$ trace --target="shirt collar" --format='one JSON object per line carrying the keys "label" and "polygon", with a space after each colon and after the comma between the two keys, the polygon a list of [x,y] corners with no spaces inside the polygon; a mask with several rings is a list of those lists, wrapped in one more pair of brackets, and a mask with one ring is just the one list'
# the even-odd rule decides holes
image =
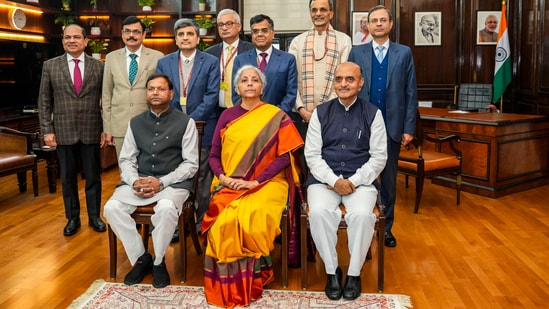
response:
{"label": "shirt collar", "polygon": [[85,57],[85,53],[83,52],[78,56],[80,57],[76,57],[76,58],[67,53],[66,56],[67,54],[67,61],[70,62],[74,59],[76,59],[80,60],[81,63],[84,63]]}
{"label": "shirt collar", "polygon": [[375,53],[377,47],[380,46],[384,46],[384,51],[388,51],[390,43],[390,41],[389,39],[387,40],[382,44],[378,44],[377,42],[373,41],[372,42],[372,47]]}
{"label": "shirt collar", "polygon": [[184,56],[181,52],[179,53],[180,57],[180,59],[184,62],[185,60],[189,60],[189,62],[193,62],[194,59],[196,55],[196,49],[195,49],[192,55],[189,57],[188,58]]}
{"label": "shirt collar", "polygon": [[239,43],[239,39],[238,39],[231,44],[229,44],[224,41],[222,43],[223,50],[226,50],[229,45],[234,46],[232,47],[237,48]]}
{"label": "shirt collar", "polygon": [[143,46],[142,44],[136,52],[132,52],[127,49],[127,47],[125,47],[126,53],[126,57],[129,57],[130,54],[136,54],[138,59],[140,57],[142,50],[142,46]]}
{"label": "shirt collar", "polygon": [[256,49],[256,53],[258,57],[262,57],[259,55],[262,53],[266,53],[268,54],[267,58],[268,57],[272,54],[273,46],[271,45],[268,49],[264,51],[259,51],[261,50]]}

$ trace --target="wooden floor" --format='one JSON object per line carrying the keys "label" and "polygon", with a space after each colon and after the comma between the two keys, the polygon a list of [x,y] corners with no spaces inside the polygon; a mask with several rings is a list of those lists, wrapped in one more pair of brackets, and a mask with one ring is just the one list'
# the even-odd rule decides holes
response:
{"label": "wooden floor", "polygon": [[[396,211],[396,221],[393,231],[398,241],[398,247],[386,249],[385,292],[410,295],[415,308],[549,308],[549,185],[509,196],[493,199],[462,193],[461,206],[455,206],[455,190],[426,183],[419,214],[413,214],[414,189],[404,189],[404,176],[399,176],[399,188]],[[63,237],[62,230],[66,223],[59,181],[57,194],[48,194],[45,165],[42,161],[40,165],[40,196],[35,199],[30,191],[22,194],[18,192],[16,176],[0,177],[0,308],[65,308],[96,279],[109,280],[109,262],[107,233],[97,233],[88,227],[84,203],[81,218],[84,226],[73,237]],[[203,256],[197,256],[189,240],[189,268],[187,285],[203,285],[202,274]],[[309,264],[309,291],[322,291],[325,283],[324,265],[320,261]],[[376,293],[376,263],[369,261],[362,270],[363,292]],[[103,173],[103,201],[107,200],[119,178],[116,166]],[[174,253],[179,245],[171,245],[166,258],[173,284],[178,284],[179,264],[174,262]],[[117,283],[122,281],[130,266],[120,244]],[[345,245],[346,237],[343,231],[338,247],[341,267],[346,271],[348,263],[348,252]],[[278,246],[273,254],[277,280],[268,288],[281,289]],[[300,290],[299,269],[290,269],[290,290]],[[80,187],[81,201],[84,197],[82,181]],[[152,282],[149,275],[144,282]]]}

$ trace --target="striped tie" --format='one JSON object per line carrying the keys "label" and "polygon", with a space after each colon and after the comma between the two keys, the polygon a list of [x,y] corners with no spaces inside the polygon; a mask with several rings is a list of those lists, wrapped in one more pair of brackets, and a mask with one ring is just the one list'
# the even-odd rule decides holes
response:
{"label": "striped tie", "polygon": [[129,68],[129,78],[130,84],[132,84],[133,85],[135,78],[137,74],[138,68],[138,64],[136,60],[137,56],[136,54],[130,54],[131,60]]}

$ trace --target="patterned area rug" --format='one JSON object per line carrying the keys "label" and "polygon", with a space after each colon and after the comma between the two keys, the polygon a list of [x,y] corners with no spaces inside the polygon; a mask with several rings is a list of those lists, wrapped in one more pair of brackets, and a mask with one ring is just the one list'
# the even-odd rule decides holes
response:
{"label": "patterned area rug", "polygon": [[[182,286],[171,286],[161,289],[155,289],[149,284],[142,284],[131,286],[127,286],[121,283],[110,283],[103,280],[96,280],[88,290],[70,305],[68,309],[93,308],[103,308],[107,309],[117,308],[121,309],[154,308],[218,308],[207,304],[202,287]],[[330,301],[323,292],[312,292],[269,290],[264,290],[262,299],[253,302],[249,308],[331,308],[404,309],[412,307],[410,297],[405,295],[385,294],[363,294],[357,299],[353,301],[346,301],[342,299],[338,301]]]}

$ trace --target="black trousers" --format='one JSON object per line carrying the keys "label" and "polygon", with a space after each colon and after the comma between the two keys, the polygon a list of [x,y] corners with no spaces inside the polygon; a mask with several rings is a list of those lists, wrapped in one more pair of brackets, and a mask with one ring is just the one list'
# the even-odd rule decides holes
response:
{"label": "black trousers", "polygon": [[86,202],[89,218],[100,216],[101,191],[102,187],[100,173],[100,149],[99,144],[84,144],[79,142],[72,145],[58,145],[57,148],[62,186],[62,190],[66,219],[77,219],[80,215],[80,206],[78,190],[78,176],[80,171],[83,170],[86,182],[85,189]]}

